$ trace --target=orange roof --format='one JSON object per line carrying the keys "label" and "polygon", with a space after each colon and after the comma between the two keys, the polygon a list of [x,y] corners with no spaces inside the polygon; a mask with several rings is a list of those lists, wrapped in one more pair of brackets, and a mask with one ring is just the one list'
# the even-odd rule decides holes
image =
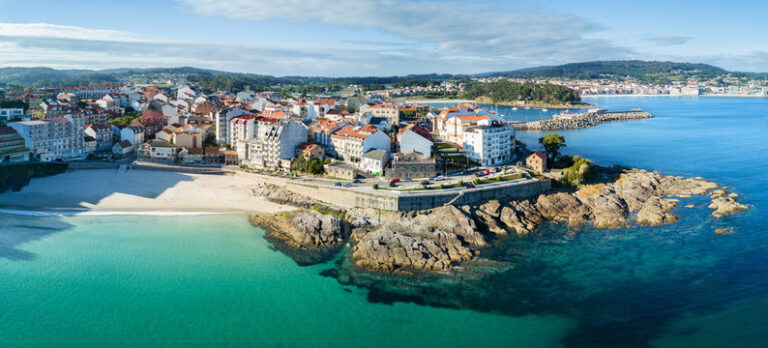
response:
{"label": "orange roof", "polygon": [[427,139],[431,140],[432,138],[431,134],[425,129],[417,126],[413,124],[409,124],[405,127],[400,129],[398,133],[398,138],[404,133],[410,130],[411,130],[423,137]]}

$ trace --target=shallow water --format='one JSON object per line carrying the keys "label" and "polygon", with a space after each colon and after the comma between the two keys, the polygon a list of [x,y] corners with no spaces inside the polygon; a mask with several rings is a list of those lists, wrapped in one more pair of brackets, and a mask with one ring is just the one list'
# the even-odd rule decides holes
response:
{"label": "shallow water", "polygon": [[[648,345],[673,347],[722,345],[759,346],[768,334],[768,252],[767,243],[768,165],[768,99],[729,98],[591,98],[586,100],[611,110],[641,107],[657,115],[654,119],[610,123],[587,129],[564,131],[570,154],[578,154],[604,165],[616,163],[678,175],[707,177],[744,196],[742,202],[752,205],[751,211],[719,219],[711,218],[703,196],[683,201],[676,211],[681,220],[675,225],[602,230],[545,226],[532,236],[500,240],[500,247],[485,254],[506,267],[479,280],[469,279],[452,284],[423,280],[410,288],[421,297],[407,300],[435,304],[430,307],[398,301],[374,287],[374,291],[344,285],[319,273],[334,266],[334,262],[305,268],[269,248],[260,231],[249,226],[245,216],[29,216],[0,214],[0,341],[3,346],[212,346],[224,345],[319,346],[523,346]],[[540,132],[518,132],[518,137],[534,148]],[[735,233],[716,236],[715,228],[732,227]],[[498,108],[511,119],[523,116]],[[517,110],[530,116],[539,110]],[[698,206],[693,209],[681,208],[688,203]]]}

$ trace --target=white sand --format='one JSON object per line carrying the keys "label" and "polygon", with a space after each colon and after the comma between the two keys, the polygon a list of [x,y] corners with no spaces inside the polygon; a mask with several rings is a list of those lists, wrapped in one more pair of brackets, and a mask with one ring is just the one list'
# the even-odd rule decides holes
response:
{"label": "white sand", "polygon": [[267,213],[289,210],[290,207],[275,204],[253,195],[251,189],[258,183],[255,179],[245,176],[188,174],[160,171],[131,170],[119,175],[116,170],[77,170],[50,177],[35,179],[19,192],[7,192],[0,195],[0,205],[7,208],[36,209],[88,210],[95,212],[143,212],[162,213],[166,212]]}

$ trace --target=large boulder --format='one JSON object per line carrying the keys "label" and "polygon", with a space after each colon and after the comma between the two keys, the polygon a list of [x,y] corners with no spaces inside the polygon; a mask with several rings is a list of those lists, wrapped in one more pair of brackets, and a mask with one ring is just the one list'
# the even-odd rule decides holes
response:
{"label": "large boulder", "polygon": [[587,221],[590,215],[590,209],[575,197],[573,195],[563,192],[540,195],[537,200],[536,207],[543,217],[550,220],[561,222],[565,222],[571,225],[583,224]]}
{"label": "large boulder", "polygon": [[456,235],[441,231],[431,231],[423,230],[410,231],[408,227],[402,226],[396,230],[389,227],[382,227],[372,232],[366,233],[352,250],[352,256],[355,266],[366,270],[380,272],[437,271],[449,269],[455,263],[469,261],[473,256],[472,251],[463,245]]}
{"label": "large boulder", "polygon": [[338,251],[345,241],[344,223],[337,217],[323,214],[313,210],[300,210],[288,213],[253,215],[250,220],[253,224],[266,230],[265,238],[281,251],[291,257],[300,265],[311,265],[328,260]]}
{"label": "large boulder", "polygon": [[524,235],[533,231],[544,219],[542,215],[530,201],[525,200],[523,201],[511,201],[506,205],[501,208],[499,220],[508,228],[513,230],[519,235]]}
{"label": "large boulder", "polygon": [[643,203],[636,216],[636,221],[640,224],[654,225],[659,225],[667,223],[671,223],[677,221],[677,216],[667,213],[677,205],[673,200],[660,198],[660,197],[655,196],[650,198],[645,202]]}
{"label": "large boulder", "polygon": [[746,210],[749,208],[745,205],[738,202],[732,197],[724,196],[726,197],[719,197],[712,200],[709,208],[714,210],[711,215],[714,216],[718,216],[729,215],[739,211]]}
{"label": "large boulder", "polygon": [[580,201],[589,207],[592,215],[592,221],[595,226],[599,228],[614,228],[626,225],[626,218],[628,214],[626,203],[616,194],[611,185],[599,184],[594,185],[586,185],[574,194]]}

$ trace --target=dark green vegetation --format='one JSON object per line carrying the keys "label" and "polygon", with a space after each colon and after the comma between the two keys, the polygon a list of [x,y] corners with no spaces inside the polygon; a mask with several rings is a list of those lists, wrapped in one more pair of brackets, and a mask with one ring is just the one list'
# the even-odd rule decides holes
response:
{"label": "dark green vegetation", "polygon": [[132,120],[139,119],[140,115],[132,114],[126,114],[126,115],[116,118],[107,122],[108,124],[122,128],[129,126]]}
{"label": "dark green vegetation", "polygon": [[[488,76],[502,76],[518,78],[541,79],[555,78],[570,79],[606,79],[616,81],[622,81],[632,79],[647,83],[666,83],[673,81],[685,80],[692,78],[702,80],[716,79],[730,73],[722,68],[704,64],[631,60],[629,61],[599,61],[567,64],[558,66],[525,69],[502,73],[489,73]],[[737,77],[752,77],[756,75],[744,73],[731,73]]]}
{"label": "dark green vegetation", "polygon": [[557,158],[559,154],[559,150],[566,147],[565,139],[562,135],[555,133],[547,133],[542,137],[537,140],[544,148],[544,152],[547,154],[549,163],[554,163]]}
{"label": "dark green vegetation", "polygon": [[307,160],[302,156],[298,156],[291,164],[291,171],[295,172],[310,173],[308,174],[320,175],[325,173],[324,166],[323,167],[324,161],[317,159]]}
{"label": "dark green vegetation", "polygon": [[62,173],[67,170],[68,165],[64,163],[26,163],[22,164],[13,164],[0,166],[0,194],[9,190],[16,191],[20,190],[29,183],[31,179],[49,176]]}
{"label": "dark green vegetation", "polygon": [[14,99],[0,99],[0,108],[22,108],[26,110],[29,108],[26,102],[22,100]]}
{"label": "dark green vegetation", "polygon": [[567,167],[563,167],[563,172],[562,183],[568,186],[576,187],[588,183],[594,175],[594,166],[590,160],[577,156],[569,157],[563,156],[558,159],[558,164],[571,164]]}
{"label": "dark green vegetation", "polygon": [[464,89],[463,96],[465,98],[474,100],[484,97],[495,103],[502,102],[515,102],[519,101],[550,104],[576,104],[580,103],[580,97],[578,92],[570,88],[563,86],[551,84],[539,84],[530,82],[518,83],[503,80],[494,82],[471,84]]}

